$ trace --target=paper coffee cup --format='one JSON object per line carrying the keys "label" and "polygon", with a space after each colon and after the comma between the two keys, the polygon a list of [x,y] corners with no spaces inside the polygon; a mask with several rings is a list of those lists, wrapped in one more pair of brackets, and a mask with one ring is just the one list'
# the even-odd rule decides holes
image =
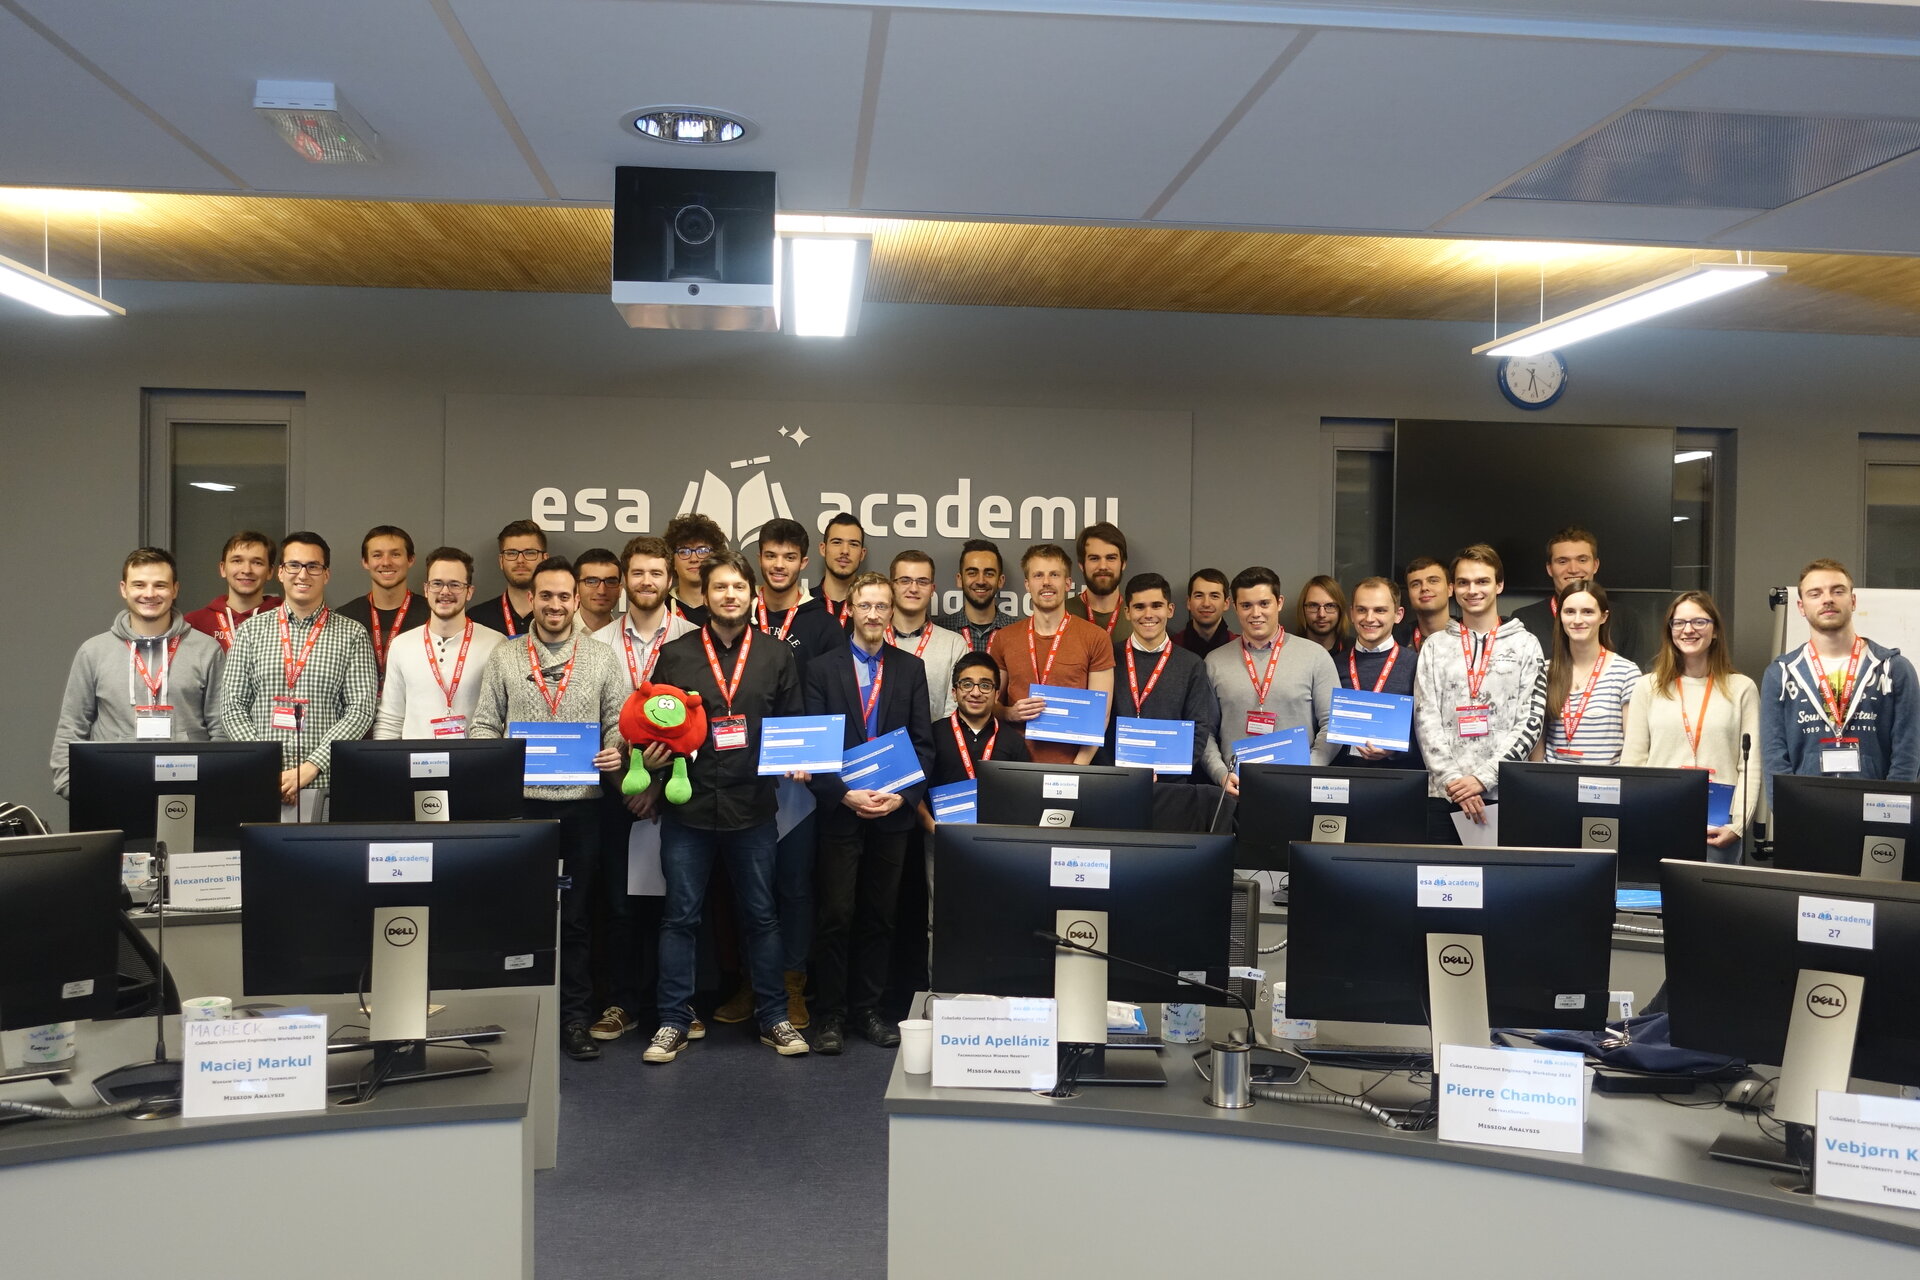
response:
{"label": "paper coffee cup", "polygon": [[26,1033],[22,1056],[24,1064],[33,1065],[66,1061],[74,1056],[76,1023],[72,1020],[30,1028]]}
{"label": "paper coffee cup", "polygon": [[1287,1017],[1286,982],[1276,982],[1272,984],[1271,1017],[1271,1034],[1277,1039],[1302,1040],[1316,1038],[1318,1025],[1312,1020]]}
{"label": "paper coffee cup", "polygon": [[1178,1003],[1163,1003],[1161,1010],[1161,1038],[1165,1043],[1184,1044],[1198,1043],[1205,1038],[1206,1008],[1202,1004],[1182,1002]]}
{"label": "paper coffee cup", "polygon": [[183,1022],[226,1019],[232,1017],[232,1002],[230,998],[221,996],[210,996],[183,1000],[181,1004],[181,1018]]}
{"label": "paper coffee cup", "polygon": [[926,1019],[909,1019],[901,1021],[898,1025],[901,1038],[901,1055],[903,1071],[908,1074],[925,1075],[932,1073],[932,1022]]}

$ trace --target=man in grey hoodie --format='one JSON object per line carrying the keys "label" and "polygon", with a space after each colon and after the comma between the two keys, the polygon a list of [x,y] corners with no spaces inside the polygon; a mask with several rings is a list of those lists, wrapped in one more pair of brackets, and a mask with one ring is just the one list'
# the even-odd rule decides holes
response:
{"label": "man in grey hoodie", "polygon": [[70,671],[54,737],[50,761],[57,795],[68,795],[70,746],[76,742],[192,741],[224,740],[218,714],[218,694],[225,653],[216,641],[190,627],[175,606],[179,590],[175,562],[167,550],[142,547],[125,558],[119,592],[126,604],[108,631],[86,640],[77,652]]}

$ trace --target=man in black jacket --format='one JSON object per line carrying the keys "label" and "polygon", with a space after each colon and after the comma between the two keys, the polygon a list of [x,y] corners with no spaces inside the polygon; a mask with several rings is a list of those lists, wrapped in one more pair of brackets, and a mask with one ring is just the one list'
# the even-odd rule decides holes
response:
{"label": "man in black jacket", "polygon": [[810,970],[814,985],[815,1047],[823,1054],[841,1053],[849,1014],[856,1030],[879,1047],[897,1046],[900,1037],[876,1007],[886,986],[903,861],[934,754],[924,665],[916,656],[887,642],[886,633],[892,619],[893,589],[883,574],[863,573],[850,580],[847,601],[853,634],[839,658],[826,657],[810,662],[806,676],[808,714],[845,716],[844,746],[850,751],[904,727],[923,778],[905,787],[885,791],[863,786],[858,772],[816,775],[811,782],[819,804],[816,873],[816,930]]}

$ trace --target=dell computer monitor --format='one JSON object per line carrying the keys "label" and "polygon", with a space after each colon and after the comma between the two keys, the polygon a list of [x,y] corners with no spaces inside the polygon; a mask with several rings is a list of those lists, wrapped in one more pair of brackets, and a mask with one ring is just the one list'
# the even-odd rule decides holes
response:
{"label": "dell computer monitor", "polygon": [[0,839],[0,1030],[17,1030],[58,1022],[109,1017],[115,1012],[118,994],[121,832],[112,830]]}
{"label": "dell computer monitor", "polygon": [[224,851],[239,848],[239,826],[244,823],[277,823],[281,815],[280,781],[283,767],[281,743],[267,742],[192,742],[74,743],[71,749],[69,806],[70,826],[77,830],[118,830],[124,832],[129,851],[150,851],[158,838],[173,852]]}
{"label": "dell computer monitor", "polygon": [[1492,1026],[1597,1030],[1606,1025],[1617,858],[1610,851],[1295,843],[1290,853],[1291,887],[1287,975],[1288,1016],[1321,1020],[1422,1025],[1430,1022],[1428,935],[1478,935],[1479,955],[1468,948],[1439,957],[1449,973],[1484,975],[1487,1017]]}
{"label": "dell computer monitor", "polygon": [[1780,774],[1773,779],[1771,833],[1775,868],[1898,881],[1920,881],[1920,849],[1915,846],[1920,805],[1920,783]]}
{"label": "dell computer monitor", "polygon": [[1070,765],[991,761],[977,765],[977,815],[981,823],[1033,827],[1088,827],[1104,830],[1148,830],[1152,824],[1153,771],[1147,769],[1116,766]]}
{"label": "dell computer monitor", "polygon": [[412,740],[367,740],[335,743],[331,753],[329,816],[333,822],[463,822],[515,820],[523,816],[525,740],[510,738],[488,739],[445,738]]}
{"label": "dell computer monitor", "polygon": [[1236,866],[1249,869],[1283,872],[1288,870],[1287,851],[1295,840],[1322,843],[1424,843],[1426,836],[1428,774],[1424,771],[1377,768],[1248,764],[1239,769],[1240,791],[1236,812],[1237,837]]}
{"label": "dell computer monitor", "polygon": [[1619,855],[1619,882],[1636,886],[1656,886],[1662,859],[1703,860],[1706,848],[1709,771],[1702,769],[1676,769],[1505,761],[1499,767],[1499,838],[1503,846],[1615,850]]}

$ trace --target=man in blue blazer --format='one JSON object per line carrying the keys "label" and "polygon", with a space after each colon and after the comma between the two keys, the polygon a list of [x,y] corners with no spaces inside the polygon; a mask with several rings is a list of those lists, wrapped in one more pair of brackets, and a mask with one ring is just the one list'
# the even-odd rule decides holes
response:
{"label": "man in blue blazer", "polygon": [[816,773],[810,781],[818,803],[818,843],[815,890],[816,928],[810,970],[814,985],[815,1050],[826,1055],[842,1053],[847,1021],[868,1040],[883,1048],[899,1044],[898,1030],[881,1016],[877,1006],[887,982],[902,866],[934,756],[925,668],[920,658],[886,641],[893,610],[892,587],[884,575],[868,572],[853,578],[848,595],[851,635],[840,657],[818,656],[807,666],[806,703],[809,715],[844,715],[847,752],[904,728],[923,778],[896,790],[865,786],[883,779]]}

